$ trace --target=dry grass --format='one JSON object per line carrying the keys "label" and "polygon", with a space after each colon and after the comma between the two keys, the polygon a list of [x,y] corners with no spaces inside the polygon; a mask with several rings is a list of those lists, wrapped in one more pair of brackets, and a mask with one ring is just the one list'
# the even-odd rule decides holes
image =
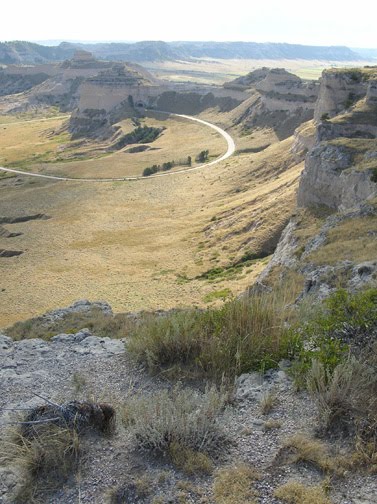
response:
{"label": "dry grass", "polygon": [[331,500],[329,499],[321,486],[307,486],[292,480],[281,486],[276,489],[274,495],[279,499],[289,504],[331,504]]}
{"label": "dry grass", "polygon": [[296,434],[287,440],[284,445],[284,448],[289,451],[288,460],[289,462],[294,464],[301,463],[307,463],[324,473],[332,473],[337,471],[336,461],[330,455],[328,448],[325,443],[318,440],[312,439],[309,435],[301,434]]}
{"label": "dry grass", "polygon": [[[280,161],[291,144],[284,142],[279,148],[270,148],[262,153],[243,155],[207,169],[181,175],[132,183],[87,184],[79,183],[55,183],[24,178],[16,184],[11,180],[0,188],[0,214],[6,216],[30,215],[43,211],[53,218],[47,221],[22,223],[9,226],[9,230],[24,233],[16,238],[0,238],[0,248],[12,248],[26,251],[22,256],[0,260],[2,309],[0,315],[0,327],[6,326],[18,320],[27,319],[59,306],[67,306],[79,298],[106,299],[117,312],[151,310],[193,305],[204,306],[203,298],[211,292],[229,288],[236,297],[248,287],[266,264],[266,260],[256,261],[240,269],[231,277],[216,279],[216,287],[206,280],[197,280],[199,275],[217,266],[229,266],[246,254],[270,247],[271,229],[275,239],[295,204],[294,196],[301,167],[286,168]],[[218,221],[211,220],[218,215],[224,216]],[[250,146],[255,140],[247,138]],[[222,304],[220,299],[212,302]]]}
{"label": "dry grass", "polygon": [[17,486],[14,502],[19,503],[37,503],[44,502],[47,495],[65,483],[70,476],[78,470],[82,453],[81,443],[77,433],[72,430],[50,425],[42,425],[34,430],[35,435],[29,438],[25,437],[18,431],[14,433],[12,440],[3,445],[2,459],[15,466],[22,474],[21,484]]}
{"label": "dry grass", "polygon": [[205,453],[193,450],[174,442],[169,445],[169,455],[173,465],[178,469],[183,471],[186,475],[191,476],[196,474],[203,475],[208,475],[212,473],[214,465],[209,456]]}
{"label": "dry grass", "polygon": [[339,459],[339,465],[345,468],[352,468],[365,467],[368,471],[377,472],[377,409],[376,400],[377,382],[376,378],[377,346],[373,345],[356,357],[351,357],[336,366],[332,374],[326,372],[323,366],[314,360],[308,376],[308,387],[316,402],[318,409],[320,426],[325,432],[338,433],[348,436],[354,447],[354,453],[349,456]]}
{"label": "dry grass", "polygon": [[347,219],[329,231],[326,243],[307,257],[307,260],[316,264],[334,264],[340,261],[350,260],[357,263],[376,259],[376,242],[374,234],[377,232],[377,216],[367,216],[353,219]]}
{"label": "dry grass", "polygon": [[74,334],[78,332],[83,328],[87,328],[96,335],[100,337],[122,338],[128,335],[144,318],[148,318],[148,314],[141,315],[138,321],[126,314],[118,314],[114,316],[104,314],[102,310],[95,307],[85,312],[72,312],[67,314],[63,317],[49,322],[41,318],[35,318],[22,322],[18,322],[12,326],[6,329],[6,334],[16,340],[38,338],[48,340],[52,337],[58,334]]}
{"label": "dry grass", "polygon": [[355,380],[357,372],[356,368],[357,364],[354,359],[351,359],[337,366],[332,374],[326,371],[324,365],[316,360],[313,360],[311,369],[309,370],[307,378],[307,387],[309,391],[314,397],[317,404],[321,428],[326,431],[347,430],[351,427],[352,405],[351,407],[353,389],[356,385]]}
{"label": "dry grass", "polygon": [[[110,142],[80,141],[70,141],[69,135],[65,134],[51,137],[43,152],[42,144],[36,158],[30,157],[30,152],[34,152],[32,147],[39,137],[48,134],[42,130],[38,131],[38,123],[24,124],[26,148],[22,151],[12,147],[17,154],[18,159],[9,159],[7,164],[19,162],[19,166],[36,172],[80,178],[90,177],[105,178],[141,175],[145,167],[174,160],[177,162],[190,156],[194,160],[200,151],[209,149],[209,155],[217,157],[226,151],[226,143],[222,136],[213,130],[201,124],[179,118],[160,116],[160,118],[154,117],[148,117],[140,121],[142,126],[161,128],[166,128],[157,140],[149,145],[150,149],[140,153],[128,153],[130,145],[119,151],[110,154],[106,151],[110,146]],[[123,132],[127,133],[134,128],[129,119],[117,124],[122,128]],[[47,126],[42,122],[39,126],[40,129]],[[9,137],[10,145],[14,141],[13,137]],[[60,145],[59,149],[53,148],[55,144]],[[0,142],[0,154],[3,147]],[[13,126],[16,131],[18,126]]]}
{"label": "dry grass", "polygon": [[296,210],[294,217],[295,222],[297,223],[297,227],[294,232],[295,237],[297,238],[296,255],[298,259],[300,258],[305,249],[307,242],[317,234],[320,230],[330,212],[326,207],[321,208],[315,208],[307,209],[301,208]]}
{"label": "dry grass", "polygon": [[220,469],[216,474],[213,485],[213,493],[216,504],[256,504],[258,501],[258,492],[253,488],[253,484],[258,478],[258,474],[254,468],[245,464],[241,463],[240,464]]}
{"label": "dry grass", "polygon": [[262,414],[265,415],[269,414],[274,408],[277,404],[278,400],[278,398],[277,394],[275,390],[271,390],[269,391],[264,393],[260,401],[260,402],[259,406]]}
{"label": "dry grass", "polygon": [[68,118],[53,118],[48,120],[42,119],[30,121],[25,121],[9,122],[5,125],[1,125],[0,146],[0,166],[12,164],[28,160],[32,162],[33,158],[37,158],[42,155],[47,157],[56,155],[61,144],[69,141],[69,135],[64,133],[59,135],[54,135],[53,132],[59,130],[67,119]]}
{"label": "dry grass", "polygon": [[[141,124],[166,129],[160,137],[150,145],[151,149],[144,152],[133,154],[127,152],[129,146],[121,151],[109,155],[110,142],[87,140],[72,141],[68,132],[60,132],[69,116],[48,119],[44,118],[20,121],[8,122],[3,125],[0,141],[0,165],[16,167],[38,172],[80,177],[120,177],[130,175],[140,175],[145,167],[174,160],[186,159],[190,155],[194,161],[196,155],[202,150],[208,149],[211,156],[220,156],[226,149],[225,140],[216,132],[205,126],[182,119],[157,115],[140,120]],[[124,133],[131,131],[134,127],[129,119],[118,123]]]}
{"label": "dry grass", "polygon": [[253,295],[244,299],[230,302],[218,309],[198,310],[188,310],[181,312],[176,312],[164,317],[156,318],[139,326],[132,335],[128,344],[128,350],[138,361],[144,363],[152,371],[161,370],[166,371],[173,366],[182,373],[191,372],[207,375],[212,378],[233,377],[252,370],[265,369],[276,367],[279,361],[291,355],[292,342],[284,324],[289,312],[285,305],[285,297],[275,293],[267,294]]}

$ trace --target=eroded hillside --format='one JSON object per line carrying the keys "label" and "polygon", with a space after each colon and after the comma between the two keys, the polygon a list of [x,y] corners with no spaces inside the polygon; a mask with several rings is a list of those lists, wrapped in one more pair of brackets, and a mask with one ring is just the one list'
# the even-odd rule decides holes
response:
{"label": "eroded hillside", "polygon": [[332,70],[324,73],[321,83],[321,89],[315,112],[316,122],[305,125],[297,131],[293,151],[306,155],[305,168],[301,176],[297,198],[298,210],[285,230],[277,251],[262,278],[267,279],[271,271],[283,276],[292,270],[302,276],[303,288],[301,295],[312,294],[324,296],[336,288],[343,287],[353,290],[376,284],[377,275],[376,239],[377,225],[377,199],[377,132],[376,67],[347,70]]}

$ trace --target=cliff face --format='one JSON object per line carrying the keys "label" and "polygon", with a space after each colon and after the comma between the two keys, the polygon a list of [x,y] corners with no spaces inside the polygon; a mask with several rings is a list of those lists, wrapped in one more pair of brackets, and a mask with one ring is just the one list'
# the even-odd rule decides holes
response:
{"label": "cliff face", "polygon": [[363,72],[356,70],[345,70],[341,71],[333,70],[328,70],[323,73],[321,79],[319,97],[316,104],[314,117],[317,122],[325,115],[333,117],[346,108],[348,102],[356,101],[365,95],[367,90],[367,83]]}
{"label": "cliff face", "polygon": [[[374,181],[373,168],[363,170],[354,164],[355,154],[354,150],[347,146],[332,144],[328,142],[322,142],[309,151],[306,159],[305,168],[300,180],[297,202],[299,207],[324,206],[337,210],[345,210],[358,206],[377,195],[377,185]],[[374,160],[377,167],[377,144],[363,154],[364,161]]]}
{"label": "cliff face", "polygon": [[[377,162],[377,68],[366,68],[361,70],[324,72],[315,114],[322,117],[326,108],[326,120],[317,123],[315,147],[308,152],[304,171],[301,178],[298,193],[298,206],[305,207],[324,205],[335,210],[345,210],[359,205],[377,196],[376,174]],[[342,101],[352,88],[353,100],[346,102]],[[340,108],[342,113],[335,115]],[[332,114],[332,119],[327,119]]]}
{"label": "cliff face", "polygon": [[[305,167],[300,179],[297,199],[298,210],[283,233],[272,260],[260,278],[261,283],[267,282],[273,271],[280,271],[281,280],[290,271],[300,276],[302,285],[301,297],[310,293],[319,296],[326,296],[333,289],[340,286],[352,289],[377,283],[377,67],[350,71],[324,71],[315,115],[323,117],[326,109],[326,119],[304,124],[296,133],[292,150],[295,155],[302,156],[306,153]],[[343,101],[351,91],[355,94],[352,103]]]}

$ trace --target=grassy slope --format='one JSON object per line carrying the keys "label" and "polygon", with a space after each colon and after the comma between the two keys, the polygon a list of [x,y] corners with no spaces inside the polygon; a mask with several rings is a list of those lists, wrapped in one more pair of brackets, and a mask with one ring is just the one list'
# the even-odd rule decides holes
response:
{"label": "grassy slope", "polygon": [[[212,168],[177,176],[134,183],[85,184],[77,183],[55,183],[25,179],[17,186],[10,182],[0,188],[0,215],[9,216],[24,214],[46,213],[53,219],[6,226],[11,231],[24,233],[16,238],[0,238],[0,248],[26,251],[22,256],[0,260],[0,282],[2,307],[0,326],[67,304],[78,298],[106,299],[119,311],[163,308],[196,304],[205,305],[208,300],[222,299],[218,293],[236,294],[244,290],[263,267],[265,260],[250,263],[229,275],[209,280],[200,280],[195,277],[215,267],[226,267],[240,260],[245,253],[259,253],[269,236],[270,227],[280,227],[294,207],[294,196],[301,165],[289,167],[289,140],[279,146],[275,145],[261,153],[240,155]],[[247,144],[247,137],[242,137],[241,141]]]}

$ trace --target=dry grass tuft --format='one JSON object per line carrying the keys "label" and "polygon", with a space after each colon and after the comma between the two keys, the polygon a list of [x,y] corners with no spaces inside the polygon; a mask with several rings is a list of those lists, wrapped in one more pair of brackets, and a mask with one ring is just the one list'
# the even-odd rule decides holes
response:
{"label": "dry grass tuft", "polygon": [[153,481],[147,475],[143,475],[143,476],[132,478],[124,484],[116,488],[111,490],[108,497],[109,504],[122,504],[130,502],[145,502],[145,499],[151,494],[151,490],[153,486]]}
{"label": "dry grass tuft", "polygon": [[265,431],[273,430],[281,428],[282,424],[279,420],[273,419],[269,419],[264,423],[263,427]]}
{"label": "dry grass tuft", "polygon": [[62,486],[71,475],[79,469],[80,461],[82,454],[82,448],[78,434],[74,430],[61,428],[53,425],[40,425],[34,436],[30,438],[23,437],[18,430],[12,440],[5,445],[6,451],[2,458],[7,460],[9,464],[17,466],[22,473],[22,481],[14,498],[15,503],[33,503],[46,502],[46,495]]}
{"label": "dry grass tuft", "polygon": [[257,503],[258,492],[253,488],[253,484],[258,478],[258,474],[253,467],[243,464],[239,464],[237,465],[221,469],[220,469],[215,477],[213,485],[213,492],[216,504],[253,504]]}
{"label": "dry grass tuft", "polygon": [[323,364],[315,359],[312,361],[312,365],[307,376],[307,389],[315,399],[317,405],[321,429],[328,431],[335,431],[347,432],[352,426],[352,393],[355,386],[355,375],[357,363],[355,359],[351,358],[345,362],[338,365],[334,370],[332,375],[328,372]]}
{"label": "dry grass tuft", "polygon": [[186,475],[203,474],[210,475],[213,470],[213,464],[209,456],[205,453],[193,450],[185,447],[178,443],[172,442],[169,447],[169,455],[174,466],[183,471]]}
{"label": "dry grass tuft", "polygon": [[324,473],[337,471],[337,467],[334,459],[330,457],[330,456],[327,446],[322,442],[311,438],[307,435],[301,434],[296,434],[287,440],[284,446],[285,449],[289,450],[288,461],[290,463],[308,463]]}
{"label": "dry grass tuft", "polygon": [[259,405],[262,415],[266,415],[271,412],[276,405],[278,401],[278,398],[275,390],[269,390],[263,394]]}
{"label": "dry grass tuft", "polygon": [[274,495],[279,499],[289,504],[331,504],[330,499],[326,495],[322,487],[318,486],[306,486],[296,481],[292,480],[281,486],[276,489]]}
{"label": "dry grass tuft", "polygon": [[326,432],[339,433],[343,435],[350,436],[354,443],[354,453],[340,462],[346,468],[366,467],[369,472],[377,472],[377,405],[376,401],[377,387],[376,369],[377,359],[377,344],[367,350],[362,352],[358,357],[351,357],[335,367],[332,374],[326,373],[322,365],[314,360],[308,375],[308,387],[316,402],[319,415],[320,427]]}

